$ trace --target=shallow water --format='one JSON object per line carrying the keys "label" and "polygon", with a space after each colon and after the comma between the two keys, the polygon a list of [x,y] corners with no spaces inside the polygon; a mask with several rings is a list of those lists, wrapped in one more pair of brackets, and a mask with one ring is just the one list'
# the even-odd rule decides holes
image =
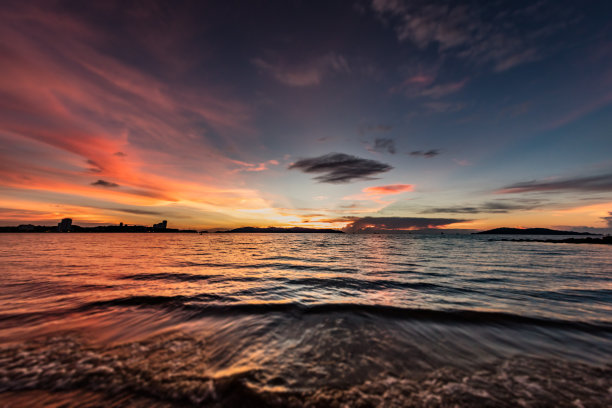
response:
{"label": "shallow water", "polygon": [[612,406],[612,250],[610,246],[490,241],[491,236],[285,234],[0,234],[0,401],[9,406],[301,406]]}

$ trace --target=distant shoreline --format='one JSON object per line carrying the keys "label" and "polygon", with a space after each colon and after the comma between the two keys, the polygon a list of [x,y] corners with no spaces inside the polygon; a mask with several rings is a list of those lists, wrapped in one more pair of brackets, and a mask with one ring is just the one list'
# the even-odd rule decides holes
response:
{"label": "distant shoreline", "polygon": [[[50,231],[7,231],[0,229],[0,233],[33,234],[41,233],[48,234],[46,233],[55,234],[64,234],[68,233],[73,234],[98,234],[102,233],[125,234],[146,234],[151,233],[172,234],[179,233],[198,234],[202,232],[194,230],[188,230],[166,231],[72,231],[68,232]],[[203,231],[203,233],[207,233],[207,231]]]}
{"label": "distant shoreline", "polygon": [[86,227],[72,226],[70,231],[59,231],[57,226],[35,226],[32,228],[25,229],[18,227],[0,227],[0,233],[55,233],[59,234],[72,233],[143,233],[197,233],[200,231],[194,230],[168,229],[156,229],[151,227],[137,226],[108,226]]}

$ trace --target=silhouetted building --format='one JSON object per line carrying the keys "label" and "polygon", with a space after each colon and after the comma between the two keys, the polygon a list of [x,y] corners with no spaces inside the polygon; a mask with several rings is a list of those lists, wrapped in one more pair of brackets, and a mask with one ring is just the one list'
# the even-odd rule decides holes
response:
{"label": "silhouetted building", "polygon": [[71,229],[72,223],[72,219],[68,218],[63,218],[59,224],[58,222],[58,232],[69,232]]}
{"label": "silhouetted building", "polygon": [[167,220],[164,220],[160,223],[158,223],[153,225],[153,229],[158,230],[165,230],[167,227]]}
{"label": "silhouetted building", "polygon": [[23,225],[19,225],[18,228],[19,231],[33,231],[35,228],[35,226],[31,224],[21,224]]}

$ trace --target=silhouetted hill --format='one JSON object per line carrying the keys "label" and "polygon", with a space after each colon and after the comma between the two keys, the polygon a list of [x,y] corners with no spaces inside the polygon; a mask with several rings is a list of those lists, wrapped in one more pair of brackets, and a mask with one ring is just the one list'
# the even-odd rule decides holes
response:
{"label": "silhouetted hill", "polygon": [[564,231],[543,228],[531,228],[525,229],[503,227],[475,233],[476,234],[484,234],[525,235],[596,235],[586,232]]}
{"label": "silhouetted hill", "polygon": [[342,231],[331,229],[321,229],[309,228],[295,227],[289,228],[269,227],[265,228],[251,227],[242,227],[227,231],[216,231],[222,233],[343,233]]}

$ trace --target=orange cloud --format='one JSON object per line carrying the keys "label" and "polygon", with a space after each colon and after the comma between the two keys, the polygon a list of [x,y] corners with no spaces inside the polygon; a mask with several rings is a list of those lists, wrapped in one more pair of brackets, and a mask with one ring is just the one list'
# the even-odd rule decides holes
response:
{"label": "orange cloud", "polygon": [[[113,220],[117,217],[102,210],[92,211],[89,205],[153,206],[157,208],[177,204],[200,216],[199,225],[217,223],[221,212],[224,220],[232,220],[231,211],[269,207],[256,190],[244,188],[240,178],[231,171],[235,164],[226,152],[235,152],[255,135],[251,123],[252,109],[215,84],[197,83],[167,83],[163,72],[152,73],[109,54],[107,44],[116,40],[114,33],[101,31],[65,13],[57,13],[24,4],[0,13],[0,71],[4,73],[0,78],[0,165],[0,186],[11,190],[15,197],[38,197],[36,202],[23,207],[31,212],[7,212],[7,218],[14,219],[18,213],[24,221],[70,214],[48,214],[48,210],[60,196],[74,203],[81,203],[84,209],[70,208],[74,215],[97,221]],[[251,171],[260,171],[279,164],[275,159],[249,166]],[[104,180],[115,188],[104,188],[95,180]]]}
{"label": "orange cloud", "polygon": [[370,187],[364,188],[362,191],[370,196],[377,195],[390,195],[397,194],[405,192],[413,191],[415,185],[405,184],[393,184],[395,185],[390,185]]}

